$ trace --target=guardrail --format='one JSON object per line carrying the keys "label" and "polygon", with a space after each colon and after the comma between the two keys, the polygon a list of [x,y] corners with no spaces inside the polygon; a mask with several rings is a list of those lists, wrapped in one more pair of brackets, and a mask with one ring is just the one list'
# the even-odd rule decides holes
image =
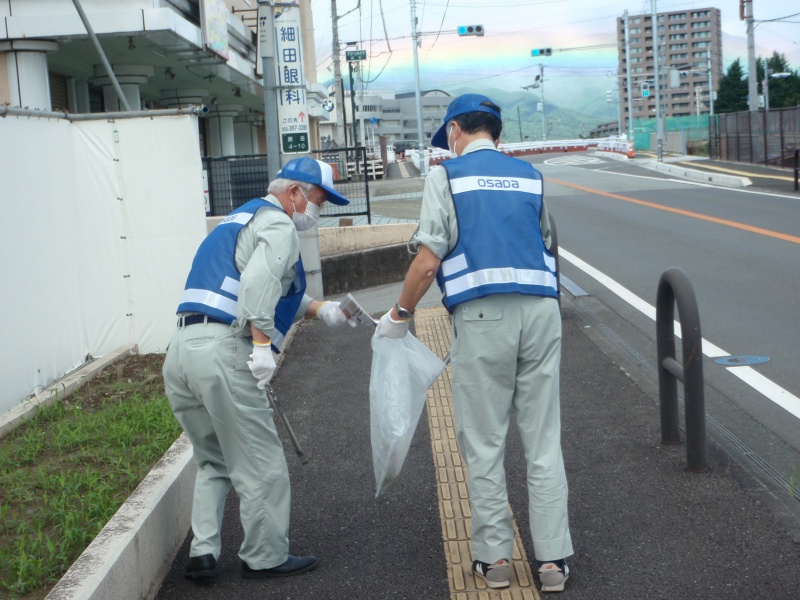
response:
{"label": "guardrail", "polygon": [[[511,156],[519,156],[551,152],[569,152],[584,151],[594,148],[623,153],[633,158],[633,143],[615,138],[599,138],[595,139],[581,139],[528,142],[500,143],[497,148],[502,152]],[[419,169],[422,162],[427,159],[429,165],[434,165],[454,156],[450,151],[437,148],[426,148],[422,158],[418,149],[410,149],[405,152],[405,156]]]}
{"label": "guardrail", "polygon": [[[679,379],[684,385],[685,420],[687,453],[687,467],[689,471],[700,472],[707,470],[707,457],[705,435],[704,385],[702,358],[702,340],[698,309],[693,288],[685,272],[677,267],[671,267],[662,274],[658,287],[656,307],[657,352],[660,402],[662,442],[668,444],[680,443],[677,385]],[[676,302],[681,324],[682,350],[682,364],[675,359],[674,309]]]}

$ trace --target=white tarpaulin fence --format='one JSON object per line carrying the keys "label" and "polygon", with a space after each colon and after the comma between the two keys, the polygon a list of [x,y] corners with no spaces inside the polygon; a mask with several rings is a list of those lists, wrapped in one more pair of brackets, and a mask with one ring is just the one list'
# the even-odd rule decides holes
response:
{"label": "white tarpaulin fence", "polygon": [[125,344],[136,343],[141,353],[163,352],[176,322],[174,315],[193,255],[206,233],[206,224],[196,115],[84,121],[8,116],[0,118],[0,237],[3,329],[2,354],[0,361],[0,416],[86,361],[87,356],[99,357]]}

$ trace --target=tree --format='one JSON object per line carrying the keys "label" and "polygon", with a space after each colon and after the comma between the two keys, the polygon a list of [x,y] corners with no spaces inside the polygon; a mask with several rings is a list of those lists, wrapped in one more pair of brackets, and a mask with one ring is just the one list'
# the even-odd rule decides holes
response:
{"label": "tree", "polygon": [[769,78],[769,108],[782,108],[800,105],[800,73],[791,69],[785,55],[774,52],[772,56],[765,60],[759,57],[757,61],[757,75],[762,94],[764,93],[763,87],[765,76],[765,64],[771,73],[791,73],[787,77]]}
{"label": "tree", "polygon": [[744,111],[748,109],[747,99],[748,93],[748,83],[744,75],[739,59],[737,58],[729,67],[726,74],[721,78],[718,87],[717,98],[714,104],[714,109],[716,113],[722,113]]}

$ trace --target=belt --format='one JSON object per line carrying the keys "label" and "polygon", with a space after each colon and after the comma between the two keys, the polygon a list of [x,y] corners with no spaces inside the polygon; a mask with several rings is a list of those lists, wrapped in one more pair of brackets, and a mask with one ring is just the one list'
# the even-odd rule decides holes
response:
{"label": "belt", "polygon": [[204,323],[216,323],[226,325],[228,324],[211,316],[201,314],[194,314],[178,318],[178,327],[183,327],[195,324]]}

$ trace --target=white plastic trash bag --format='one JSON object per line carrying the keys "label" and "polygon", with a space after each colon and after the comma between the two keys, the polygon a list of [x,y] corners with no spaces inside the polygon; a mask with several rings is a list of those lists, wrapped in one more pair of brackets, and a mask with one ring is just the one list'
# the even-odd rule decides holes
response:
{"label": "white plastic trash bag", "polygon": [[371,438],[376,488],[376,497],[393,482],[400,472],[406,456],[427,396],[428,389],[446,366],[431,350],[409,332],[404,338],[396,339],[372,337],[373,352],[370,383]]}

